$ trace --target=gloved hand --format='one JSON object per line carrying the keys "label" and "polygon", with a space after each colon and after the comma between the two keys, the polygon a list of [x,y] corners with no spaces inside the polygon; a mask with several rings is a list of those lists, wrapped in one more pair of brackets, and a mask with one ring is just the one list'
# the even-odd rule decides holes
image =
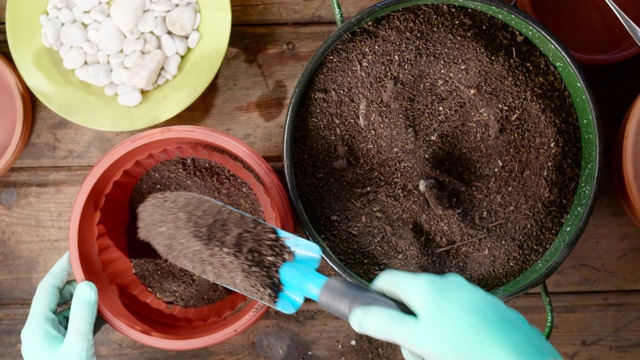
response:
{"label": "gloved hand", "polygon": [[406,304],[417,316],[411,316],[394,310],[373,306],[365,306],[354,309],[350,315],[349,322],[355,331],[378,339],[400,345],[405,359],[447,360],[452,359],[489,359],[493,360],[536,359],[563,359],[560,355],[536,328],[532,327],[520,313],[504,304],[500,299],[469,282],[457,274],[438,275],[426,273],[410,273],[394,270],[385,270],[375,278],[370,287]]}
{"label": "gloved hand", "polygon": [[[74,281],[67,281],[72,273],[68,251],[57,262],[45,276],[38,286],[32,302],[31,309],[21,335],[22,345],[21,349],[24,360],[39,359],[67,359],[76,360],[95,359],[93,338],[94,324],[96,319],[98,296],[96,286],[87,280],[78,284]],[[67,305],[71,300],[71,306],[59,311],[57,307]]]}

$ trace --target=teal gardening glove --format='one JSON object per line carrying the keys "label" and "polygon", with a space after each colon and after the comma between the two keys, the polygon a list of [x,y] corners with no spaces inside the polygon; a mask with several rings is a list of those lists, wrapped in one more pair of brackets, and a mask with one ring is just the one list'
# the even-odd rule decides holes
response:
{"label": "teal gardening glove", "polygon": [[355,332],[400,345],[404,356],[407,360],[420,359],[432,360],[471,359],[511,360],[518,359],[534,360],[551,359],[563,359],[559,354],[537,329],[531,326],[521,314],[506,305],[498,298],[466,280],[458,274],[437,275],[426,273],[410,273],[394,270],[385,270],[370,284],[373,289],[406,304],[416,315],[408,315],[394,310],[372,306],[364,306],[353,310],[348,319]]}
{"label": "teal gardening glove", "polygon": [[[67,281],[72,273],[68,251],[51,269],[40,282],[35,293],[27,320],[21,334],[22,345],[21,349],[24,360],[39,359],[53,359],[78,360],[95,359],[93,334],[97,311],[98,294],[95,286],[92,282],[84,281],[78,284],[74,281]],[[71,300],[71,306],[58,312],[59,307],[68,304]]]}

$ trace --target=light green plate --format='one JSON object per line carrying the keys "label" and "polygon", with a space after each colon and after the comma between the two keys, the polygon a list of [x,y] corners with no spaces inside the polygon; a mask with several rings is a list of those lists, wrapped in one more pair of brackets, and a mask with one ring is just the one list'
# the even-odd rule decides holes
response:
{"label": "light green plate", "polygon": [[141,129],[155,125],[171,118],[186,108],[200,96],[212,81],[222,62],[227,49],[231,28],[231,8],[229,0],[207,0],[198,2],[202,18],[199,29],[202,36],[198,45],[184,56],[177,77],[152,91],[144,92],[143,102],[135,108],[126,107],[119,104],[116,96],[106,96],[102,88],[80,81],[73,72],[65,69],[62,65],[62,60],[57,52],[44,46],[41,39],[40,15],[46,13],[47,0],[8,0],[6,8],[6,21],[8,41],[12,57],[21,75],[29,88],[39,100],[59,115],[75,123],[91,128],[110,131],[124,131]]}

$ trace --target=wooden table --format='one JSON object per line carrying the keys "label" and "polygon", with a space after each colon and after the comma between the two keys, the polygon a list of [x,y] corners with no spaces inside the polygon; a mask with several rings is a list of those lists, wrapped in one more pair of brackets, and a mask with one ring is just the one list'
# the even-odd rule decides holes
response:
{"label": "wooden table", "polygon": [[[605,166],[597,204],[583,237],[566,261],[548,281],[555,307],[556,324],[551,342],[569,359],[640,359],[640,232],[626,216],[616,198],[610,179],[608,161],[612,141],[622,116],[635,96],[640,93],[640,60],[636,58],[621,64],[598,69],[585,69],[601,107],[605,142]],[[4,199],[0,207],[0,359],[20,358],[20,335],[36,285],[53,264],[67,250],[67,235],[71,207],[83,178],[98,159],[113,146],[137,132],[100,132],[78,126],[60,117],[34,98],[34,125],[29,144],[12,170],[0,178],[0,193],[16,191],[16,200]],[[277,168],[282,158],[282,131],[288,102],[296,82],[307,61],[322,42],[336,28],[328,0],[232,0],[234,24],[226,58],[216,78],[204,94],[184,112],[162,125],[194,124],[223,130],[247,142]],[[354,333],[347,324],[319,310],[315,304],[308,302],[296,316],[286,316],[271,312],[249,330],[220,345],[189,352],[166,352],[136,343],[106,325],[96,337],[97,358],[140,359],[154,358],[263,359],[322,359],[401,358],[397,350],[375,353],[380,345]],[[545,313],[539,295],[533,292],[509,302],[534,324],[544,326]],[[6,0],[0,0],[0,53],[9,57],[4,21]],[[344,1],[344,13],[347,18],[377,1],[373,0]]]}

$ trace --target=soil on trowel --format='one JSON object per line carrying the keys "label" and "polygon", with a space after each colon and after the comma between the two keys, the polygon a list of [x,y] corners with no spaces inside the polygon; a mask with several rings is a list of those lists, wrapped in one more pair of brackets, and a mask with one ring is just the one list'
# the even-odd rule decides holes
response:
{"label": "soil on trowel", "polygon": [[369,282],[384,268],[436,273],[457,272],[486,289],[494,289],[512,280],[538,260],[554,240],[573,201],[580,172],[581,151],[579,126],[572,101],[557,70],[529,39],[492,16],[476,10],[448,5],[421,5],[395,11],[347,35],[325,57],[308,86],[296,120],[292,164],[302,205],[313,227],[345,266]]}
{"label": "soil on trowel", "polygon": [[161,162],[150,169],[139,179],[129,201],[128,248],[135,274],[146,287],[157,297],[166,303],[187,307],[202,307],[219,301],[229,294],[230,290],[196,275],[161,258],[155,250],[147,243],[137,237],[137,207],[150,195],[158,192],[175,191],[186,191],[208,196],[260,219],[264,217],[260,203],[248,184],[228,169],[207,159],[188,157],[180,157]]}

